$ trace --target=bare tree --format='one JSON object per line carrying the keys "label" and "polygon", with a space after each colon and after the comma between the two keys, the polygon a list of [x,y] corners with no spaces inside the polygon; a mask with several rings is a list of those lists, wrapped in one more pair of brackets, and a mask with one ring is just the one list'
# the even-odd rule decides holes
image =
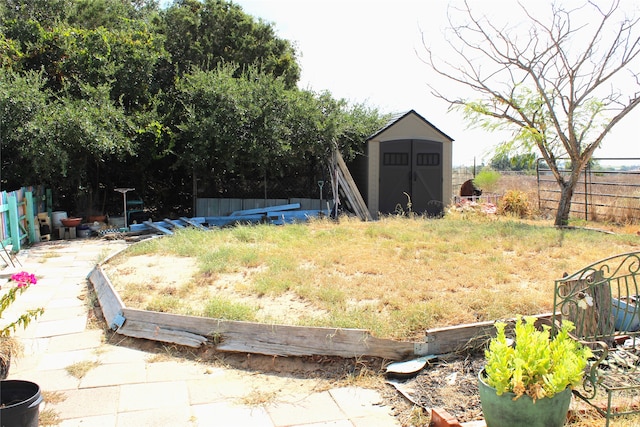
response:
{"label": "bare tree", "polygon": [[[450,7],[448,16],[451,36],[447,39],[450,50],[438,53],[448,59],[441,59],[428,44],[423,32],[423,44],[427,54],[423,59],[436,73],[472,92],[476,99],[455,97],[431,85],[434,95],[450,103],[452,108],[460,108],[470,123],[490,130],[505,129],[513,131],[513,138],[502,145],[505,150],[539,151],[551,170],[561,190],[561,196],[555,219],[556,227],[568,224],[572,199],[579,176],[604,138],[619,121],[640,103],[640,39],[638,35],[638,19],[624,15],[619,0],[615,0],[605,8],[600,7],[601,2],[591,1],[571,10],[554,3],[547,14],[540,2],[519,4],[524,23],[501,25],[481,14],[475,12],[466,0],[460,8]],[[569,173],[562,173],[560,158],[569,158]],[[460,16],[465,20],[461,25],[453,21]]]}

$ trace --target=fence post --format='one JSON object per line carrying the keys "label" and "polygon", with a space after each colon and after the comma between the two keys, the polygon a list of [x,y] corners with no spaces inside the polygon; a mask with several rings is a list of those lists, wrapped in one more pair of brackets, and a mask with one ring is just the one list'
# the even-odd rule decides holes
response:
{"label": "fence post", "polygon": [[46,198],[45,204],[45,208],[52,225],[53,218],[52,217],[52,205],[53,207],[52,198],[52,190],[50,189],[46,189],[45,194],[46,194],[45,198]]}
{"label": "fence post", "polygon": [[585,217],[585,221],[589,221],[588,212],[588,189],[587,180],[591,173],[590,170],[590,166],[588,162],[586,166],[584,169],[584,199],[585,207],[584,211]]}
{"label": "fence post", "polygon": [[34,197],[32,191],[26,191],[25,194],[25,202],[26,200],[25,209],[25,213],[26,217],[28,238],[30,243],[35,243],[37,239],[35,226],[34,201]]}
{"label": "fence post", "polygon": [[9,208],[8,212],[9,222],[9,232],[12,246],[14,252],[18,252],[20,249],[20,237],[19,220],[17,200],[14,193],[10,193],[8,196],[8,202]]}

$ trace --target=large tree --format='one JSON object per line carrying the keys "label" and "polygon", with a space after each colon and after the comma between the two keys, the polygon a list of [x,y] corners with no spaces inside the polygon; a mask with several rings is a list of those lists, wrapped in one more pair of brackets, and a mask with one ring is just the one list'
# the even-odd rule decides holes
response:
{"label": "large tree", "polygon": [[214,70],[222,63],[231,63],[242,65],[235,76],[239,76],[248,65],[256,66],[265,73],[283,78],[288,88],[294,88],[300,76],[300,71],[293,45],[288,40],[277,38],[273,25],[254,18],[244,12],[240,6],[224,0],[178,0],[164,12],[164,24],[160,28],[166,38],[165,48],[172,56],[174,62],[180,73],[188,73],[196,69],[207,71]]}
{"label": "large tree", "polygon": [[116,187],[134,187],[147,206],[165,214],[187,214],[196,191],[206,195],[259,194],[268,181],[270,193],[294,198],[317,193],[317,181],[323,178],[326,155],[335,140],[348,158],[360,150],[365,138],[383,124],[377,111],[358,106],[350,108],[345,101],[298,89],[299,68],[293,44],[276,36],[273,26],[244,13],[238,5],[222,0],[178,0],[160,11],[155,0],[54,0],[56,15],[46,0],[0,0],[0,135],[2,188],[14,188],[27,184],[42,184],[54,189],[55,207],[75,212],[118,213],[122,205],[120,195],[113,192]]}
{"label": "large tree", "polygon": [[[422,38],[427,53],[425,60],[438,74],[470,91],[471,95],[456,96],[432,85],[436,96],[461,109],[471,123],[491,130],[504,129],[513,131],[513,138],[504,144],[507,150],[525,152],[537,149],[549,166],[561,191],[554,225],[562,226],[568,223],[573,194],[581,172],[605,137],[618,122],[640,103],[640,44],[638,18],[626,15],[619,0],[602,7],[602,2],[591,1],[572,8],[554,2],[551,6],[520,4],[521,20],[511,15],[508,22],[500,22],[496,15],[489,17],[466,1],[459,7],[449,7],[450,34],[447,52],[437,52]],[[567,162],[571,171],[564,174],[560,168]]]}

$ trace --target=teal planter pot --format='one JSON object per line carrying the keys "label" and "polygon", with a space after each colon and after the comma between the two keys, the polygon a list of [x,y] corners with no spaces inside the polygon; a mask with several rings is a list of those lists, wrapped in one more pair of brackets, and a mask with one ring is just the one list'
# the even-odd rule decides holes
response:
{"label": "teal planter pot", "polygon": [[529,396],[524,395],[514,401],[515,394],[507,392],[499,396],[494,388],[484,382],[485,373],[484,368],[479,374],[479,392],[482,409],[487,427],[561,427],[565,424],[572,395],[570,387],[552,397],[539,399],[534,402]]}

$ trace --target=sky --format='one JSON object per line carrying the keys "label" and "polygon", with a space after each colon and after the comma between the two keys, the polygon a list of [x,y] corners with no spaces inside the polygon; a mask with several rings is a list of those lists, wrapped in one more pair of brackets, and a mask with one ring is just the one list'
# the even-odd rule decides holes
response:
{"label": "sky", "polygon": [[[429,82],[437,82],[436,86],[446,88],[449,82],[439,81],[420,57],[424,52],[423,36],[427,43],[443,43],[443,30],[447,23],[447,0],[234,0],[245,12],[273,24],[278,36],[293,42],[298,51],[302,71],[299,87],[319,92],[327,90],[336,98],[343,98],[353,103],[362,103],[377,108],[383,113],[393,113],[414,110],[453,139],[453,165],[470,165],[488,160],[494,146],[509,136],[469,128],[459,112],[449,112],[447,103],[435,97],[428,86]],[[635,123],[640,122],[640,106],[621,121],[596,153],[595,157],[640,157],[640,144],[636,139]],[[504,2],[482,1],[496,13],[505,10]]]}
{"label": "sky", "polygon": [[[425,50],[423,39],[438,51],[446,53],[443,31],[447,24],[447,8],[450,2],[443,0],[234,0],[246,13],[273,24],[278,37],[291,41],[298,51],[301,68],[300,88],[317,92],[328,91],[336,98],[343,98],[352,103],[363,103],[384,113],[396,113],[414,110],[443,132],[453,138],[453,165],[469,165],[488,161],[495,145],[508,138],[508,134],[492,133],[476,129],[470,129],[459,112],[449,112],[449,104],[431,94],[430,83],[449,94],[456,90],[449,81],[437,77],[423,61]],[[640,145],[636,140],[635,124],[640,122],[640,106],[624,118],[604,141],[595,157],[629,157],[640,158]],[[485,0],[478,4],[488,6],[486,13],[504,13],[515,1]],[[635,0],[622,0],[623,4],[633,4]]]}

